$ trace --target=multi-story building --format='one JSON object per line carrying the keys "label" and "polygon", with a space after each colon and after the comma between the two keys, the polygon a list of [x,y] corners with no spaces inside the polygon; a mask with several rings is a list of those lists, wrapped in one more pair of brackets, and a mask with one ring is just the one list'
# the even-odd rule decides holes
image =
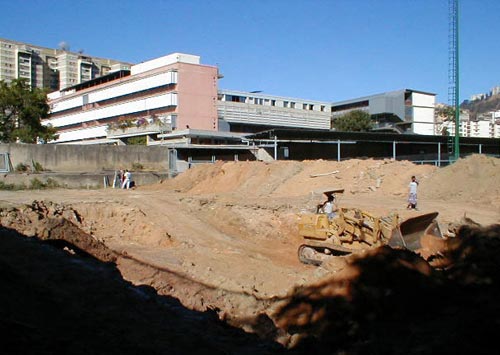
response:
{"label": "multi-story building", "polygon": [[332,120],[353,110],[362,110],[368,112],[375,123],[375,131],[390,131],[398,133],[413,133],[418,134],[433,135],[435,130],[435,120],[434,116],[435,106],[435,94],[426,92],[409,89],[404,89],[395,91],[377,94],[359,98],[332,103]]}
{"label": "multi-story building", "polygon": [[260,92],[247,92],[218,89],[219,74],[216,67],[200,64],[200,57],[187,54],[176,53],[132,66],[130,71],[122,70],[49,94],[51,117],[44,122],[59,128],[59,138],[56,142],[126,142],[128,137],[143,135],[148,137],[149,144],[165,143],[169,139],[178,142],[194,133],[200,140],[208,141],[212,138],[220,141],[225,131],[231,140],[235,137],[233,133],[252,133],[275,128],[293,128],[327,130],[333,130],[335,119],[351,110],[358,109],[367,111],[377,123],[376,130],[401,133],[434,134],[434,116],[435,94],[408,89],[374,95],[336,103],[270,95]]}
{"label": "multi-story building", "polygon": [[470,96],[470,101],[477,101],[486,99],[489,96],[485,93],[482,93],[478,94],[474,94]]}
{"label": "multi-story building", "polygon": [[179,129],[196,128],[200,130],[218,131],[217,108],[217,87],[218,71],[216,67],[200,64],[200,57],[187,54],[175,53],[133,66],[130,71],[124,70],[113,72],[95,79],[52,93],[48,95],[51,112],[49,119],[45,120],[43,124],[50,124],[58,129],[59,138],[55,143],[81,142],[86,141],[90,143],[106,143],[122,141],[134,136],[153,136]]}
{"label": "multi-story building", "polygon": [[[493,138],[500,138],[500,119],[495,119],[493,115],[491,119],[468,120],[470,119],[460,121],[459,134],[462,137],[470,137]],[[454,136],[455,134],[455,122],[452,120],[441,123],[441,131],[445,128],[447,135]]]}
{"label": "multi-story building", "polygon": [[76,53],[61,49],[52,49],[9,40],[0,38],[0,80],[7,82],[20,78],[26,79],[32,87],[43,88],[47,88],[53,91],[63,89],[98,77],[106,74],[115,68],[120,67],[125,67],[130,68],[130,64],[114,60],[88,56],[81,53]]}
{"label": "multi-story building", "polygon": [[390,131],[400,133],[434,134],[434,126],[435,94],[407,89],[391,92],[383,93],[340,102],[326,102],[268,95],[261,93],[219,90],[219,100],[218,105],[219,119],[221,130],[225,127],[232,131],[247,132],[254,132],[259,129],[278,127],[288,127],[314,129],[325,129],[329,130],[333,128],[335,119],[354,110],[360,110],[368,112],[375,123],[375,131]]}
{"label": "multi-story building", "polygon": [[294,98],[268,95],[260,92],[246,92],[226,90],[219,90],[217,107],[219,120],[219,128],[221,131],[244,132],[254,132],[271,128],[280,127],[297,128],[320,129],[331,130],[331,112],[332,104],[329,102],[324,102]]}

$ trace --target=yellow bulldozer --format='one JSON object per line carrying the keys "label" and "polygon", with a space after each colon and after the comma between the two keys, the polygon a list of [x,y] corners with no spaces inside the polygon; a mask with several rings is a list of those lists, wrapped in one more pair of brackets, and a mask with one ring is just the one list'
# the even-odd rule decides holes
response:
{"label": "yellow bulldozer", "polygon": [[[438,212],[427,213],[401,221],[397,214],[393,214],[383,217],[378,217],[356,208],[339,208],[333,218],[329,218],[326,213],[321,213],[319,204],[316,213],[305,214],[301,215],[298,227],[299,233],[303,239],[303,243],[298,250],[298,256],[300,261],[306,264],[319,265],[327,258],[332,255],[345,255],[360,251],[385,245],[395,248],[403,248],[417,252],[422,248],[422,239],[436,238],[443,239],[437,220]],[[327,197],[342,194],[345,189],[331,189],[323,192]]]}

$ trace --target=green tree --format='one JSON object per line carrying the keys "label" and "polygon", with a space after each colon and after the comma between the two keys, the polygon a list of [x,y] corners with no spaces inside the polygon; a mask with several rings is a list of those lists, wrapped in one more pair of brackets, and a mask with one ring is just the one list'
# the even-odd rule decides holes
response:
{"label": "green tree", "polygon": [[335,119],[333,123],[333,127],[338,131],[344,131],[359,132],[368,131],[373,128],[373,124],[368,113],[364,111],[360,110],[353,110]]}
{"label": "green tree", "polygon": [[455,108],[451,106],[446,105],[437,109],[437,116],[443,118],[443,120],[447,121],[448,120],[454,120],[455,118]]}
{"label": "green tree", "polygon": [[25,79],[15,79],[9,84],[0,80],[0,141],[6,143],[19,141],[25,143],[36,143],[38,137],[46,141],[56,139],[56,129],[50,126],[46,126],[42,125],[41,120],[48,117],[49,113],[49,108],[47,101],[46,92],[38,88],[32,89]]}

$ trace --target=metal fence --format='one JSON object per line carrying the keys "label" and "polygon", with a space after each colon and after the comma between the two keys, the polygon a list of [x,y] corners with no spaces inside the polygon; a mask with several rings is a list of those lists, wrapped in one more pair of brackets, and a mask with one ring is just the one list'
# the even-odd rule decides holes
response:
{"label": "metal fence", "polygon": [[0,173],[7,173],[12,171],[13,170],[11,162],[9,153],[0,153]]}

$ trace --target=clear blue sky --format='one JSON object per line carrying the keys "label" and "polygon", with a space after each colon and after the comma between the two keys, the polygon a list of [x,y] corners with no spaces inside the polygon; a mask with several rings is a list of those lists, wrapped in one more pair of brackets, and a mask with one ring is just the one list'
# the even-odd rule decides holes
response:
{"label": "clear blue sky", "polygon": [[[51,0],[0,0],[3,12],[0,16],[0,37],[55,49],[63,41],[68,43],[71,51],[83,50],[85,54],[135,63],[176,52],[200,55],[203,64],[217,65],[224,76],[219,83],[219,88],[245,91],[260,90],[269,94],[333,102],[382,92],[408,88],[436,93],[438,102],[448,102],[448,0],[217,0],[120,0],[57,1]],[[498,26],[500,22],[500,0],[460,0],[460,99],[467,99],[471,94],[487,92],[494,86],[500,85],[500,42],[498,38]]]}

